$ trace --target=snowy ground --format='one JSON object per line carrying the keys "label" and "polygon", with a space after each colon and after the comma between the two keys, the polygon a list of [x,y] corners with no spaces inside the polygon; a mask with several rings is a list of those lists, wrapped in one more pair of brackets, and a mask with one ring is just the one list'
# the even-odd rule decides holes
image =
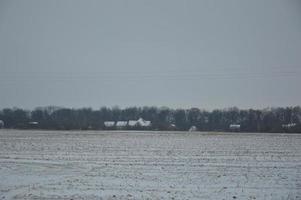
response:
{"label": "snowy ground", "polygon": [[301,199],[301,135],[293,134],[215,133],[151,132],[88,132],[72,131],[68,132],[54,131],[30,131],[0,130],[0,199],[127,199],[223,199]]}

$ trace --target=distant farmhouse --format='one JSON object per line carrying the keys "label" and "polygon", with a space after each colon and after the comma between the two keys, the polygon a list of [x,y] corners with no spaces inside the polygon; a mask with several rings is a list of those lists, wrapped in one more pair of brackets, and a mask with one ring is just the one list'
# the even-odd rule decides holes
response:
{"label": "distant farmhouse", "polygon": [[39,122],[35,121],[31,121],[29,122],[28,123],[28,128],[33,128],[31,129],[35,128],[38,128]]}
{"label": "distant farmhouse", "polygon": [[104,125],[106,128],[110,128],[115,126],[115,122],[113,121],[106,121],[105,120]]}
{"label": "distant farmhouse", "polygon": [[30,125],[38,125],[39,123],[35,121],[31,121],[27,123]]}
{"label": "distant farmhouse", "polygon": [[117,121],[116,124],[116,128],[119,129],[125,129],[127,127],[128,123],[127,121]]}
{"label": "distant farmhouse", "polygon": [[0,121],[0,129],[3,128],[4,128],[4,123],[1,119]]}
{"label": "distant farmhouse", "polygon": [[138,120],[120,121],[115,122],[113,121],[105,121],[104,124],[105,128],[108,129],[120,129],[118,130],[127,129],[133,129],[146,128],[150,128],[151,126],[151,121],[144,120],[143,118],[139,118]]}
{"label": "distant farmhouse", "polygon": [[298,124],[294,123],[291,123],[287,124],[282,124],[282,128],[286,129],[290,129],[296,126]]}
{"label": "distant farmhouse", "polygon": [[241,125],[239,124],[230,124],[229,127],[230,131],[240,131]]}
{"label": "distant farmhouse", "polygon": [[147,121],[141,118],[140,117],[137,121],[137,125],[143,127],[150,127],[151,125],[151,121]]}
{"label": "distant farmhouse", "polygon": [[197,131],[197,127],[195,126],[191,126],[189,130],[187,131],[192,132],[193,132]]}
{"label": "distant farmhouse", "polygon": [[129,127],[133,127],[137,126],[137,120],[130,120],[129,119],[128,124]]}

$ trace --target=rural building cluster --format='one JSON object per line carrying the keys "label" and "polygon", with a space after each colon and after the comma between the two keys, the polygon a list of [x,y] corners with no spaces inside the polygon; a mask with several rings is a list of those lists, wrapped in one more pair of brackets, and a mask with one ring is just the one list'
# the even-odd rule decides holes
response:
{"label": "rural building cluster", "polygon": [[139,118],[138,120],[120,121],[105,121],[104,124],[105,128],[110,129],[118,129],[135,128],[142,128],[146,129],[151,127],[152,124],[151,121],[144,120],[143,118]]}

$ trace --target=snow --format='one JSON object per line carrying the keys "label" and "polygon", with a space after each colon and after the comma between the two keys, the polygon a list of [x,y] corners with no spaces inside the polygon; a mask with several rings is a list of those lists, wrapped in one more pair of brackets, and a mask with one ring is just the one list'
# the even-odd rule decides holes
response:
{"label": "snow", "polygon": [[266,134],[244,133],[210,133],[188,132],[142,132],[116,131],[112,132],[82,131],[30,131],[0,130],[0,199],[161,199],[280,199],[301,199],[301,135],[295,134]]}

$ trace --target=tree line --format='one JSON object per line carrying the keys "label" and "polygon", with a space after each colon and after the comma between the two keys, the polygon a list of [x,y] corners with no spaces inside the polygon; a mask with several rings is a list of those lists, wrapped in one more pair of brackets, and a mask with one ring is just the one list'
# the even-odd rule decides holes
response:
{"label": "tree line", "polygon": [[[131,107],[123,109],[116,107],[103,107],[97,110],[89,108],[73,109],[50,106],[48,107],[43,107],[32,110],[26,110],[18,108],[7,108],[0,110],[0,118],[4,123],[4,128],[27,129],[31,129],[68,130],[102,130],[107,129],[103,126],[105,121],[121,121],[136,120],[141,117],[152,122],[151,130],[175,130],[184,131],[188,130],[191,126],[195,126],[200,131],[229,131],[229,124],[239,124],[241,132],[290,132],[301,133],[301,108],[298,106],[294,107],[257,109],[239,109],[235,107],[226,109],[217,109],[210,111],[202,110],[197,108],[185,109],[173,109],[165,107]],[[284,127],[285,124],[295,124],[291,127]]]}

